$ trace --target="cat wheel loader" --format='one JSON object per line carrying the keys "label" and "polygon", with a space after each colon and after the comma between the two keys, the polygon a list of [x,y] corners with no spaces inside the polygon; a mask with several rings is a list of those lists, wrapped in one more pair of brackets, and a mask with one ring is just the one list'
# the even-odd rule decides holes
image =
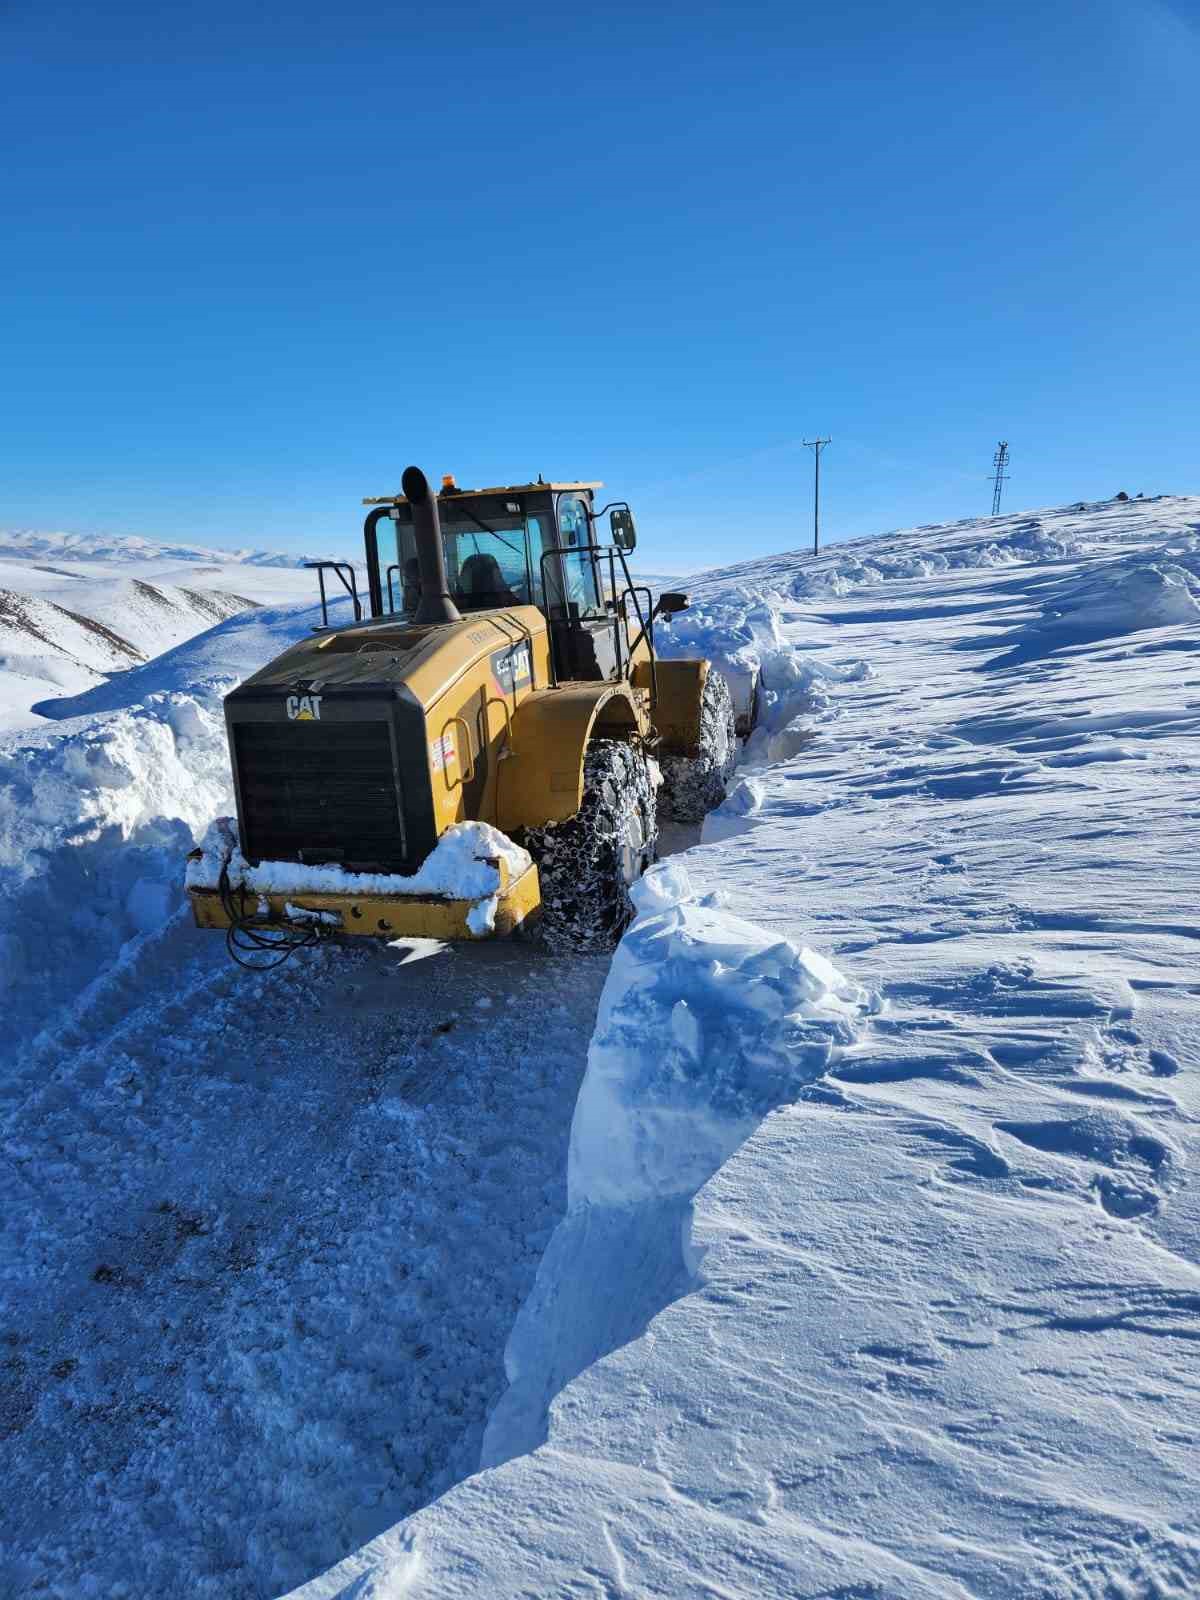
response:
{"label": "cat wheel loader", "polygon": [[[241,684],[224,701],[238,819],[215,863],[199,850],[190,857],[189,893],[198,926],[226,929],[233,951],[283,952],[326,934],[457,939],[538,932],[555,949],[602,949],[615,943],[631,913],[627,888],[655,857],[658,816],[695,820],[721,799],[737,752],[729,688],[706,660],[658,659],[654,648],[654,619],[687,608],[686,595],[652,592],[632,579],[626,562],[637,536],[627,502],[595,507],[596,483],[529,483],[468,491],[447,478],[436,495],[418,467],[406,469],[399,494],[363,501],[368,617],[350,563],[316,562],[323,624]],[[483,892],[425,885],[435,851],[463,822],[492,826],[469,833],[494,871]],[[355,621],[330,625],[326,574],[349,596]],[[607,513],[610,539],[596,536]]]}

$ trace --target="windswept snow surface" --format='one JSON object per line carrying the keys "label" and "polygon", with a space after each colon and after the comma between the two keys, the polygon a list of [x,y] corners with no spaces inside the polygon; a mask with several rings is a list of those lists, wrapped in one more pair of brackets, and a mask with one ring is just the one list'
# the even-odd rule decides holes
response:
{"label": "windswept snow surface", "polygon": [[182,850],[229,803],[218,697],[313,621],[296,608],[250,613],[58,707],[61,724],[0,741],[0,932],[9,963],[4,1167],[5,1502],[0,1592],[264,1600],[304,1581],[303,1599],[581,1594],[1128,1600],[1200,1593],[1199,1391],[1191,1372],[1200,1331],[1198,1163],[1200,740],[1200,500],[1159,499],[923,529],[688,580],[697,604],[662,639],[762,674],[761,714],[736,786],[695,847],[655,869],[612,966],[503,948],[306,950],[272,978],[242,975],[178,910]]}
{"label": "windswept snow surface", "polygon": [[[782,754],[777,725],[757,740],[738,786],[664,893],[661,916],[700,916],[707,894],[724,898],[711,915],[749,920],[762,938],[817,952],[842,1018],[826,1063],[771,1084],[773,1051],[751,1047],[767,1078],[757,1101],[726,1100],[728,1021],[720,1006],[674,1013],[689,978],[649,953],[645,911],[612,965],[572,1133],[570,1203],[508,1346],[511,1388],[492,1416],[482,1471],[297,1593],[307,1599],[539,1594],[1127,1599],[1200,1593],[1200,1395],[1192,1369],[1200,1331],[1200,1210],[1196,1190],[1199,1041],[1200,635],[1194,620],[1200,501],[1165,499],[924,530],[692,584],[726,625],[766,599],[819,690],[803,741]],[[718,982],[726,963],[696,947],[682,966]],[[688,1158],[708,1147],[720,1162],[696,1193]],[[770,660],[776,640],[761,624],[740,646]],[[646,1173],[678,1175],[675,1196],[647,1193]],[[726,1147],[706,1134],[728,1109]],[[641,1011],[640,984],[663,1002]]]}

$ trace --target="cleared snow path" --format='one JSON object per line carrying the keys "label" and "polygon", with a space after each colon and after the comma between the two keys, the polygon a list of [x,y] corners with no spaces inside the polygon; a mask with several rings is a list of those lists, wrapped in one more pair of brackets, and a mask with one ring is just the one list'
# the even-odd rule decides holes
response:
{"label": "cleared snow path", "polygon": [[439,953],[404,964],[401,948],[306,952],[273,977],[255,980],[230,967],[221,941],[198,935],[181,916],[163,933],[142,939],[2,1084],[6,1160],[0,1168],[4,1243],[4,1502],[0,1593],[64,1596],[266,1597],[317,1571],[475,1468],[486,1413],[503,1386],[503,1343],[564,1201],[567,1133],[606,962],[556,961],[506,946]]}

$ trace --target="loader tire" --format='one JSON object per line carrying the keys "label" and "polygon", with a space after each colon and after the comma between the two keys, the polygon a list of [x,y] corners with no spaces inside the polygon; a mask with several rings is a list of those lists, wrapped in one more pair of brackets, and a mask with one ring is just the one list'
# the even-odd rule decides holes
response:
{"label": "loader tire", "polygon": [[738,749],[732,700],[725,677],[713,668],[707,674],[701,702],[699,748],[694,756],[663,755],[660,759],[663,777],[658,800],[659,817],[665,820],[696,824],[724,800],[737,757]]}
{"label": "loader tire", "polygon": [[641,748],[619,741],[597,740],[590,745],[585,756],[583,800],[579,812],[572,818],[525,831],[522,841],[538,866],[543,906],[539,933],[544,947],[555,952],[605,951],[614,947],[634,913],[628,889],[656,857],[657,826],[654,785],[648,760]]}

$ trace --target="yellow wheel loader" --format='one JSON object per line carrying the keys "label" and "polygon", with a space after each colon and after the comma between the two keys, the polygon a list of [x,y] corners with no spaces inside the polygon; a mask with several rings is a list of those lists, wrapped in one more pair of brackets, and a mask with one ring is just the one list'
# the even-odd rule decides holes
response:
{"label": "yellow wheel loader", "polygon": [[[722,798],[737,750],[728,687],[706,660],[658,660],[654,648],[654,619],[686,608],[686,595],[652,593],[631,578],[626,558],[636,541],[634,518],[625,501],[595,509],[596,483],[532,483],[467,491],[448,478],[435,496],[421,470],[409,467],[400,494],[369,500],[364,532],[370,618],[364,618],[352,565],[317,562],[323,624],[240,685],[224,700],[238,822],[189,858],[189,894],[198,926],[226,929],[233,953],[259,952],[269,965],[299,944],[330,935],[463,939],[538,931],[553,949],[603,949],[615,943],[630,916],[629,885],[655,859],[658,815],[695,819]],[[328,571],[350,595],[356,621],[330,627],[326,586]],[[466,871],[443,871],[440,863],[465,849],[474,856]],[[596,538],[606,512],[611,539]]]}

